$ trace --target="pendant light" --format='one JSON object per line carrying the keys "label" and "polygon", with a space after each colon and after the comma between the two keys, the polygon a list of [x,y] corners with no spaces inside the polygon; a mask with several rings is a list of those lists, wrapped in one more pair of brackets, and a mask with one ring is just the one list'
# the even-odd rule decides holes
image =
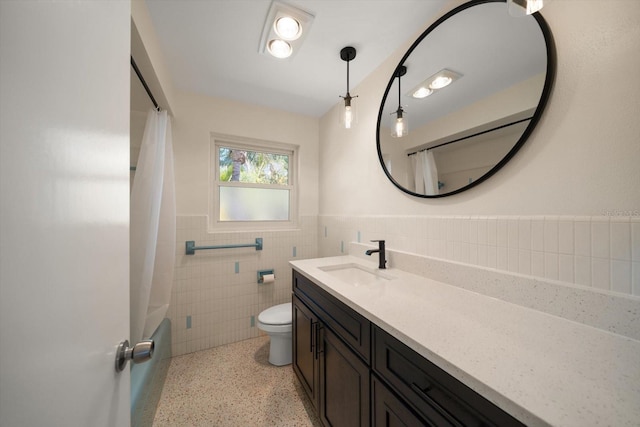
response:
{"label": "pendant light", "polygon": [[543,6],[549,2],[549,0],[507,0],[509,15],[516,17],[520,17],[533,14],[533,13],[537,12],[543,8]]}
{"label": "pendant light", "polygon": [[344,107],[339,110],[339,122],[344,128],[349,129],[355,125],[357,121],[356,106],[353,101],[357,96],[351,97],[349,90],[349,62],[356,57],[356,49],[350,46],[343,48],[340,52],[340,57],[342,60],[347,62],[347,91],[345,96],[339,96],[344,99]]}
{"label": "pendant light", "polygon": [[408,123],[406,113],[403,109],[401,105],[401,77],[405,75],[407,71],[406,66],[400,66],[396,71],[395,75],[398,79],[398,110],[394,113],[396,117],[391,129],[391,136],[398,138],[408,135]]}

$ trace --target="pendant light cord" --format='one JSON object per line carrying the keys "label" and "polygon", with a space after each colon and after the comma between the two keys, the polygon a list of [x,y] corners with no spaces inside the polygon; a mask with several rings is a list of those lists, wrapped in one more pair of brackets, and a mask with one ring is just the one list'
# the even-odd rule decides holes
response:
{"label": "pendant light cord", "polygon": [[[339,96],[347,102],[349,102],[354,98],[358,96],[352,97],[349,92],[350,88],[350,61],[356,57],[356,49],[350,46],[347,46],[340,51],[340,58],[347,63],[347,91],[345,96]],[[349,103],[344,105],[350,105]]]}
{"label": "pendant light cord", "polygon": [[401,76],[402,75],[398,74],[398,96],[399,110],[401,107]]}
{"label": "pendant light cord", "polygon": [[347,96],[349,96],[349,61],[350,63],[349,59],[347,62]]}

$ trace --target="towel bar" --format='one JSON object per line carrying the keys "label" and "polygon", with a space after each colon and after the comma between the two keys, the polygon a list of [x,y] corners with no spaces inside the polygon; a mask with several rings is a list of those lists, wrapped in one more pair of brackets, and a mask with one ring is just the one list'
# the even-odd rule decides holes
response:
{"label": "towel bar", "polygon": [[235,244],[212,246],[195,246],[195,241],[186,241],[186,255],[194,255],[196,250],[222,249],[234,248],[251,247],[255,247],[257,251],[262,250],[263,241],[262,238],[256,238],[255,243],[245,244]]}

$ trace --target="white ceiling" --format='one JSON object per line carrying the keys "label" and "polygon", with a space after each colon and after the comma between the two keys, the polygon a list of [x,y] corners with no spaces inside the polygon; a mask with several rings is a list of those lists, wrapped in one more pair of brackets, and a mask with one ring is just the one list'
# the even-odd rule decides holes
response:
{"label": "white ceiling", "polygon": [[398,48],[411,40],[441,9],[447,0],[289,0],[285,2],[313,14],[315,18],[300,50],[294,57],[286,60],[279,60],[259,52],[259,44],[265,20],[271,4],[271,0],[146,0],[174,85],[178,89],[212,96],[226,98],[319,117],[335,105],[346,91],[346,63],[340,59],[339,52],[345,45],[357,48],[357,56],[350,64],[350,88],[352,89],[374,70]]}

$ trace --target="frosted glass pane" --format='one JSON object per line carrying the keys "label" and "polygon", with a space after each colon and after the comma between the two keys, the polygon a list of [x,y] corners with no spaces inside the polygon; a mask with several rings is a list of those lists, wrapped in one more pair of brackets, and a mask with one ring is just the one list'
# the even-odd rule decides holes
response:
{"label": "frosted glass pane", "polygon": [[289,220],[289,190],[281,189],[248,188],[236,187],[220,187],[220,221],[285,221]]}

